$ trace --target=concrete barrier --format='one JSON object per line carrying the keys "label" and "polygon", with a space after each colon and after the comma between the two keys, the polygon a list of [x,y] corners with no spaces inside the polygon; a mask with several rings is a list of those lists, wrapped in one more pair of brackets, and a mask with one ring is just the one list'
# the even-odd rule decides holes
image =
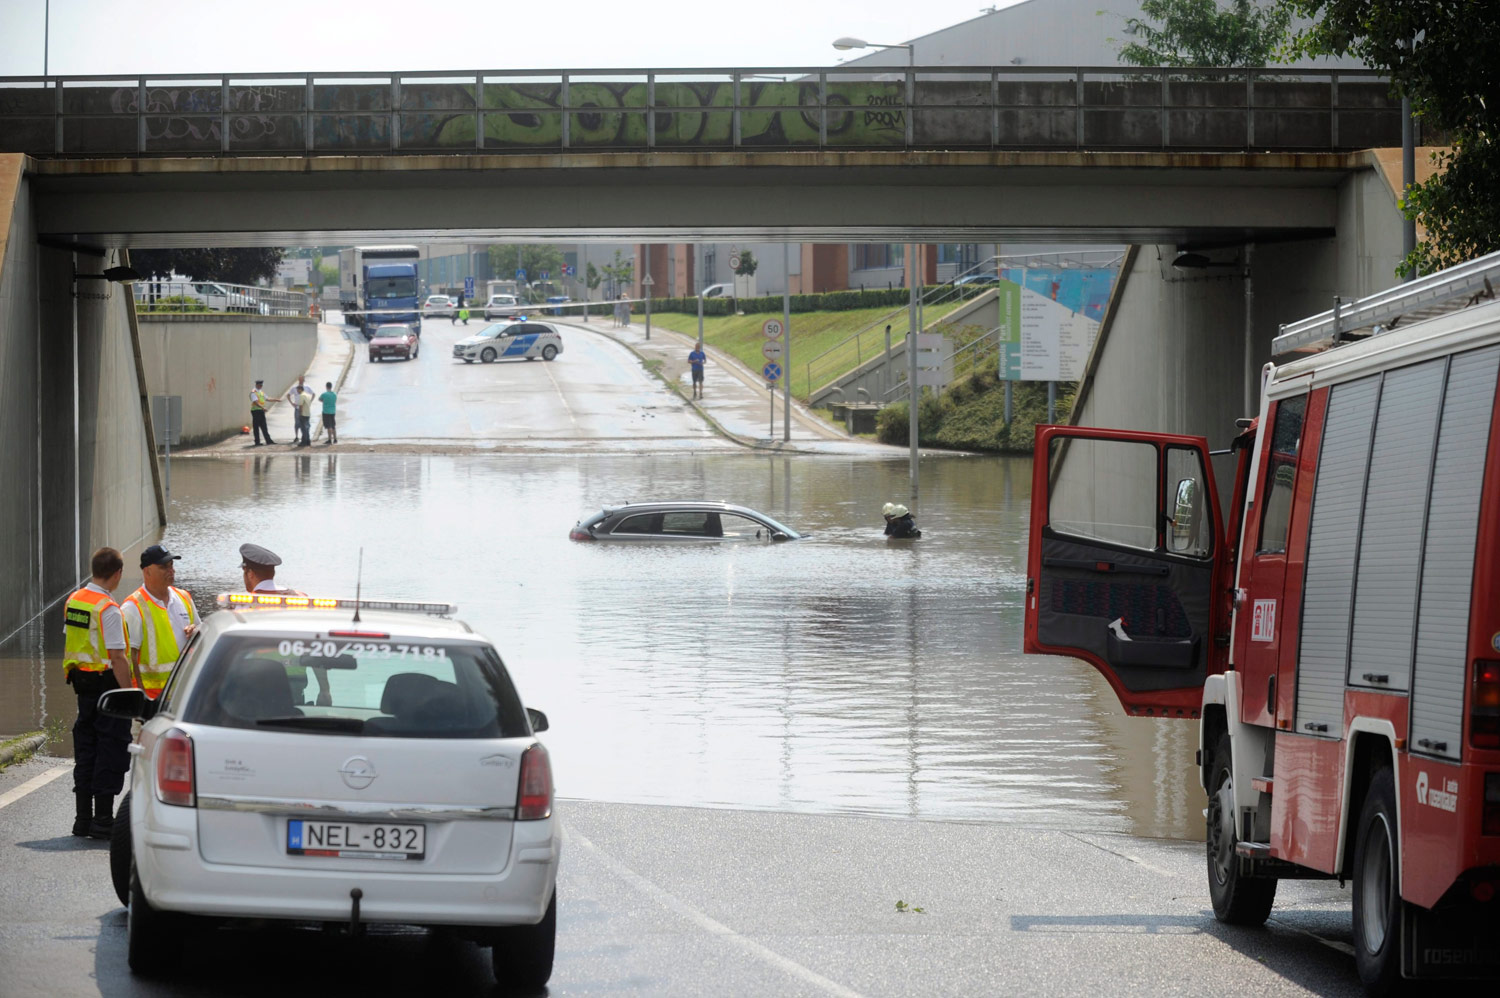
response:
{"label": "concrete barrier", "polygon": [[33,194],[22,157],[0,156],[0,229],[6,236],[0,255],[0,468],[0,524],[0,558],[13,569],[0,578],[0,641],[20,628],[86,578],[88,558],[96,547],[108,544],[127,552],[156,538],[160,523],[130,329],[130,295],[101,279],[74,280],[74,273],[98,274],[111,263],[100,249],[39,239]]}
{"label": "concrete barrier", "polygon": [[173,314],[139,313],[145,373],[150,393],[182,396],[182,447],[210,444],[238,432],[249,421],[248,396],[256,377],[264,380],[267,397],[281,396],[309,366],[316,350],[316,324],[312,319],[203,313]]}

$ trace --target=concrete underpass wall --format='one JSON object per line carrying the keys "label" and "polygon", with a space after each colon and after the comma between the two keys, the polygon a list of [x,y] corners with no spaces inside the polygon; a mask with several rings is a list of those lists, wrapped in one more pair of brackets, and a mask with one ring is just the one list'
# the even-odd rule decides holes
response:
{"label": "concrete underpass wall", "polygon": [[[89,554],[106,543],[130,554],[158,536],[158,513],[129,328],[130,295],[102,280],[78,282],[76,376],[73,323],[75,253],[38,245],[32,189],[16,158],[18,178],[7,187],[4,181],[11,160],[0,157],[0,202],[6,215],[6,242],[0,262],[0,461],[4,461],[0,482],[0,549],[11,569],[0,576],[0,639],[12,633],[87,577]],[[107,263],[99,256],[77,254],[79,273],[99,273]]]}
{"label": "concrete underpass wall", "polygon": [[0,582],[0,638],[40,609],[42,535],[38,437],[39,385],[39,345],[37,337],[37,248],[34,241],[35,226],[28,185],[21,173],[21,157],[0,157],[0,237],[6,240],[0,256],[0,466],[5,469],[0,478],[0,558],[9,568]]}
{"label": "concrete underpass wall", "polygon": [[[1178,271],[1170,265],[1179,252],[1178,246],[1141,246],[1123,282],[1115,318],[1098,344],[1072,420],[1075,424],[1203,435],[1215,449],[1226,446],[1235,432],[1234,419],[1248,414],[1244,400],[1244,283],[1241,266]],[[1280,325],[1332,308],[1333,296],[1360,297],[1396,285],[1395,269],[1401,258],[1401,219],[1394,194],[1372,162],[1371,169],[1347,177],[1340,185],[1337,234],[1331,238],[1255,245],[1253,253],[1252,410],[1259,405],[1259,369],[1272,358],[1269,347]],[[1241,247],[1202,251],[1218,262],[1242,260]]]}
{"label": "concrete underpass wall", "polygon": [[265,379],[267,395],[283,394],[309,366],[316,349],[316,323],[306,319],[236,315],[172,314],[157,315],[144,313],[139,316],[145,374],[150,393],[182,396],[182,447],[210,443],[236,433],[249,421],[248,394],[256,377]]}

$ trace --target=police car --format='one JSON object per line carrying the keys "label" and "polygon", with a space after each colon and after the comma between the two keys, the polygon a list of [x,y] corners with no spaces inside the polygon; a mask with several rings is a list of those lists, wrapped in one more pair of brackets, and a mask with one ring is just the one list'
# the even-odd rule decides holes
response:
{"label": "police car", "polygon": [[492,949],[495,975],[507,987],[539,990],[551,975],[556,925],[555,887],[560,851],[549,756],[535,735],[548,727],[545,714],[525,707],[493,645],[450,616],[453,606],[238,593],[218,596],[220,611],[207,617],[185,649],[159,699],[150,702],[139,689],[111,690],[100,703],[106,714],[143,720],[111,850],[111,873],[128,914],[128,962],[138,975],[164,975],[182,951],[183,931],[211,919],[277,919],[359,929],[367,923],[415,925],[450,931]]}
{"label": "police car", "polygon": [[477,360],[487,363],[502,359],[541,359],[551,361],[564,350],[561,335],[554,326],[521,318],[506,320],[487,326],[476,334],[459,340],[454,345],[453,356],[467,363]]}

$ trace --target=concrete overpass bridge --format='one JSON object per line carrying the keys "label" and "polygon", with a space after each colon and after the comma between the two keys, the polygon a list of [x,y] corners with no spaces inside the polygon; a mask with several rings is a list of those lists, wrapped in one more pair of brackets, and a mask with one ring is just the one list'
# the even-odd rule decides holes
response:
{"label": "concrete overpass bridge", "polygon": [[[0,557],[37,567],[35,580],[14,577],[0,600],[0,637],[72,586],[91,547],[151,535],[162,517],[131,299],[91,279],[128,247],[325,243],[397,238],[868,241],[1117,241],[1134,244],[1081,393],[1080,417],[1090,422],[1196,432],[1225,440],[1278,324],[1326,309],[1333,294],[1364,295],[1392,285],[1402,236],[1390,175],[1370,148],[1397,144],[1401,121],[1383,80],[1363,73],[946,67],[873,75],[869,69],[417,74],[357,79],[320,77],[0,79],[0,182],[0,457],[8,468],[0,508],[18,529],[0,536]],[[1215,248],[1220,270],[1177,272],[1170,263],[1180,247]]]}

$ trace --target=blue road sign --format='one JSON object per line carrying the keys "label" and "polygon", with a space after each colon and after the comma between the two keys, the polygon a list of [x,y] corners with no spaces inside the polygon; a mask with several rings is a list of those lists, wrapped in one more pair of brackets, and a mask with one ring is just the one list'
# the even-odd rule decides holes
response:
{"label": "blue road sign", "polygon": [[525,282],[527,275],[525,269],[516,269],[515,276],[516,280]]}
{"label": "blue road sign", "polygon": [[778,380],[782,372],[779,364],[774,362],[768,362],[763,369],[763,375],[766,381],[773,382]]}
{"label": "blue road sign", "polygon": [[464,279],[464,292],[466,297],[473,298],[475,291],[475,278],[467,275]]}

